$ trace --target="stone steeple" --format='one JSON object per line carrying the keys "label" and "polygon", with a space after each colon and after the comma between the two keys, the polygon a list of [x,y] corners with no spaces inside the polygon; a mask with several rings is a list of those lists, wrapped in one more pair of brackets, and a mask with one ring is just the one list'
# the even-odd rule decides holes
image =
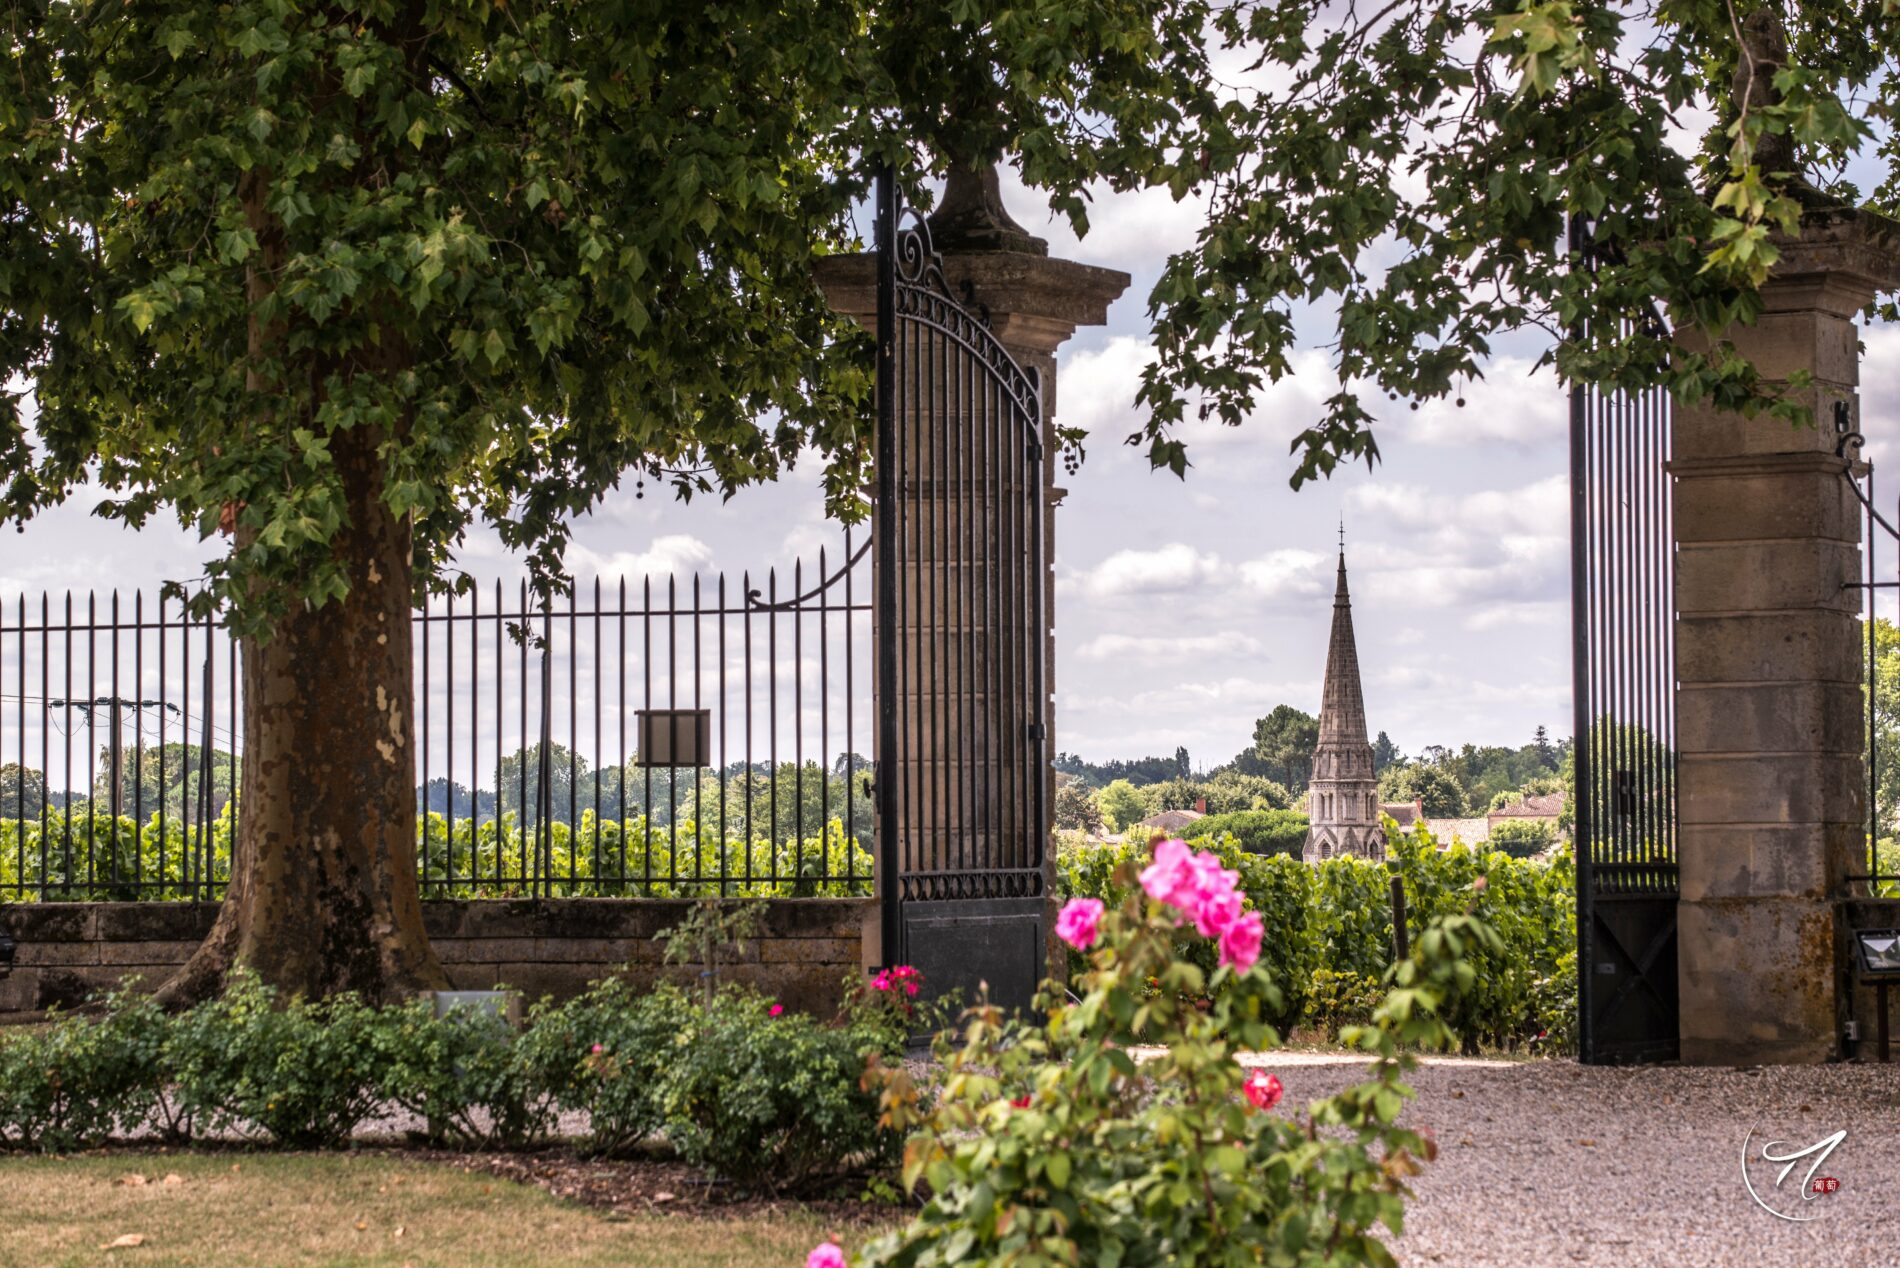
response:
{"label": "stone steeple", "polygon": [[1340,549],[1332,625],[1324,678],[1317,745],[1308,792],[1309,831],[1304,856],[1308,862],[1344,855],[1383,859],[1385,847],[1355,643],[1343,543]]}

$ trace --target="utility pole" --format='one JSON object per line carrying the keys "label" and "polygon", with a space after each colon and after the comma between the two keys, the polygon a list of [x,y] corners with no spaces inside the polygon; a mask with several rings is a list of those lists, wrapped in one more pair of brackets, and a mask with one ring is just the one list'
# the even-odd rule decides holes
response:
{"label": "utility pole", "polygon": [[109,808],[112,821],[116,823],[122,816],[124,804],[123,714],[126,709],[134,710],[135,716],[142,716],[142,711],[149,708],[163,708],[178,714],[178,707],[159,700],[142,700],[113,696],[102,696],[92,699],[50,699],[45,702],[48,709],[60,708],[81,713],[90,723],[95,709],[105,709],[108,719]]}

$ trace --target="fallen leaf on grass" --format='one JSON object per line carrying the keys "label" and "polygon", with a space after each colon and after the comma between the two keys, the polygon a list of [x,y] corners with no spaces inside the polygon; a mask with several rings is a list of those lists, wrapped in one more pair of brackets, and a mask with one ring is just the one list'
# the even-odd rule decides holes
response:
{"label": "fallen leaf on grass", "polygon": [[367,1229],[368,1225],[366,1220],[360,1220],[356,1222],[355,1227],[357,1231],[364,1231]]}
{"label": "fallen leaf on grass", "polygon": [[108,1243],[102,1244],[100,1249],[109,1251],[124,1248],[135,1248],[141,1246],[144,1242],[144,1236],[139,1234],[125,1234]]}
{"label": "fallen leaf on grass", "polygon": [[394,1229],[393,1236],[398,1239],[403,1238],[405,1231],[405,1226],[399,1226]]}
{"label": "fallen leaf on grass", "polygon": [[161,1182],[163,1185],[170,1186],[182,1185],[186,1182],[183,1176],[176,1173],[168,1173]]}
{"label": "fallen leaf on grass", "polygon": [[148,1184],[147,1178],[141,1174],[133,1173],[121,1177],[115,1183],[120,1186],[131,1187],[140,1187]]}
{"label": "fallen leaf on grass", "polygon": [[1578,1141],[1578,1145],[1585,1147],[1594,1147],[1597,1142],[1593,1139],[1585,1138]]}
{"label": "fallen leaf on grass", "polygon": [[655,1203],[663,1203],[675,1200],[676,1195],[670,1192],[660,1192],[655,1194],[653,1199]]}

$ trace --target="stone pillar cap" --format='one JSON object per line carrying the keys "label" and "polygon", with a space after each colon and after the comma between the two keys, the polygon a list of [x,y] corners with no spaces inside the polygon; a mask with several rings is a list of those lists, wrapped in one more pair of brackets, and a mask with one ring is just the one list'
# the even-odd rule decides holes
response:
{"label": "stone pillar cap", "polygon": [[[1108,307],[1133,281],[1128,273],[1069,260],[1010,251],[953,252],[942,257],[946,279],[965,305],[987,313],[993,330],[1003,343],[1050,354],[1079,327],[1105,324]],[[814,266],[814,276],[835,310],[872,327],[876,311],[876,256],[870,252],[821,258]]]}
{"label": "stone pillar cap", "polygon": [[1782,254],[1762,289],[1765,312],[1817,309],[1851,317],[1881,294],[1900,290],[1900,222],[1874,212],[1849,208],[1814,209],[1803,215],[1800,237],[1775,236],[1772,240]]}

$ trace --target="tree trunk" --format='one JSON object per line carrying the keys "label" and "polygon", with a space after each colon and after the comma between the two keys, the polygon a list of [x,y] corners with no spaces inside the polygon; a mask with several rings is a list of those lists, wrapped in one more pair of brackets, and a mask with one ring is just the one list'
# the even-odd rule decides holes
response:
{"label": "tree trunk", "polygon": [[384,505],[376,436],[361,428],[333,434],[330,447],[346,488],[349,518],[335,545],[352,570],[349,594],[315,609],[296,608],[277,623],[270,638],[243,640],[244,734],[240,828],[233,850],[231,883],[214,928],[189,962],[159,993],[168,1004],[185,1005],[216,991],[230,968],[241,964],[278,989],[315,997],[352,990],[373,1001],[388,1001],[449,985],[423,928],[417,873],[411,614],[413,561],[409,528]]}

